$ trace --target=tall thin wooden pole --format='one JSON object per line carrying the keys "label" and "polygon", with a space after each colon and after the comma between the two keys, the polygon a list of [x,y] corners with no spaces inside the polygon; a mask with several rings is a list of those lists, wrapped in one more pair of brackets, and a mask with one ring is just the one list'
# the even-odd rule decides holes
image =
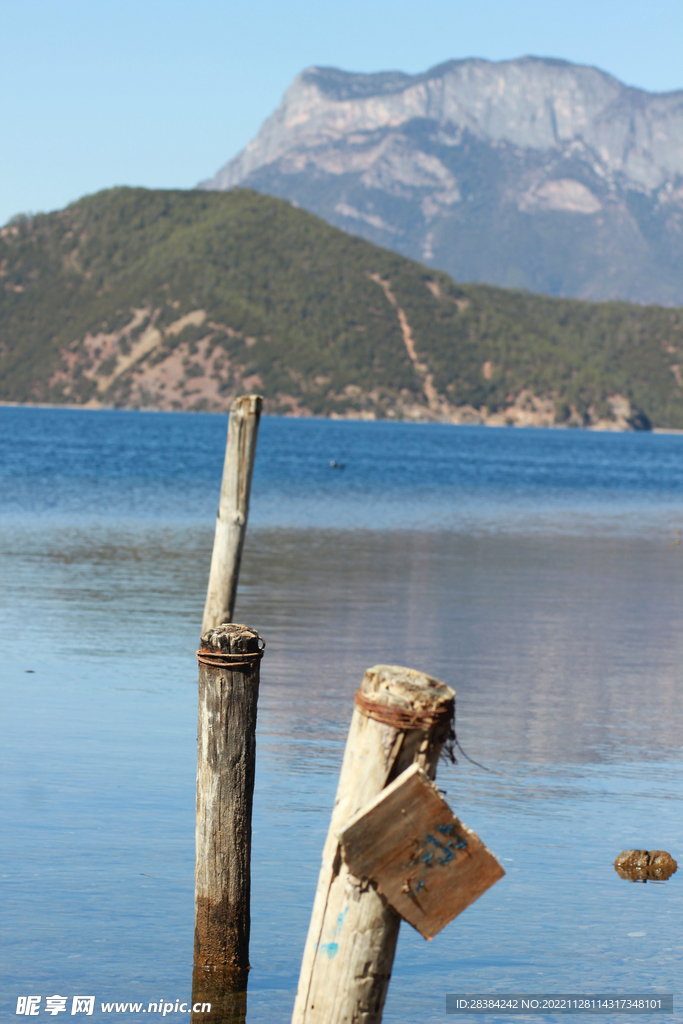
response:
{"label": "tall thin wooden pole", "polygon": [[232,621],[242,553],[247,524],[251,483],[262,402],[260,395],[247,395],[236,398],[231,407],[222,482],[207,595],[202,625],[202,632]]}
{"label": "tall thin wooden pole", "polygon": [[256,631],[246,626],[227,624],[203,633],[199,653],[198,758],[196,816],[195,923],[194,975],[203,970],[221,972],[223,986],[245,989],[249,962],[251,826],[255,762],[255,736],[259,682],[259,667],[264,644]]}
{"label": "tall thin wooden pole", "polygon": [[420,672],[400,667],[379,665],[366,671],[355,705],[330,826],[323,853],[322,865],[303,959],[292,1024],[377,1024],[381,1021],[401,919],[367,879],[355,878],[344,865],[337,833],[345,822],[415,761],[434,779],[441,746],[451,737],[455,693],[451,688]]}

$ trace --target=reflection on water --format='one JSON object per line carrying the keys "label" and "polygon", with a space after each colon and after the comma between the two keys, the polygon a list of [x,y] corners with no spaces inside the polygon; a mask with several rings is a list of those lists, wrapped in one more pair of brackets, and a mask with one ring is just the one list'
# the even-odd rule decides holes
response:
{"label": "reflection on water", "polygon": [[[251,963],[247,1021],[279,1024],[289,1017],[355,689],[366,667],[379,662],[405,664],[440,678],[457,689],[458,736],[466,752],[498,773],[486,773],[467,763],[440,767],[438,781],[455,813],[498,855],[507,876],[429,944],[404,925],[385,1014],[389,1023],[444,1021],[447,991],[675,991],[681,1001],[680,872],[661,885],[625,885],[613,867],[615,851],[656,847],[680,860],[683,549],[670,530],[679,513],[670,462],[647,471],[669,489],[650,491],[635,529],[507,529],[497,505],[487,504],[490,528],[445,528],[438,516],[421,529],[332,527],[321,521],[342,516],[333,494],[312,526],[277,528],[256,513],[248,538],[236,616],[263,633],[269,645],[262,666],[254,821]],[[58,484],[70,496],[42,516],[14,494],[2,520],[0,614],[3,697],[2,829],[7,839],[2,870],[3,1004],[13,1016],[17,995],[93,993],[100,1002],[189,1002],[192,989],[194,798],[196,759],[196,651],[213,531],[215,496],[204,508],[206,481],[196,490],[181,477],[182,517],[171,514],[172,479],[156,488],[148,481],[135,493],[158,503],[153,517],[136,514],[120,495],[98,513],[91,505],[107,489],[102,481]],[[492,431],[522,460],[520,432]],[[347,479],[354,459],[340,446],[325,456],[348,463],[334,481]],[[585,520],[585,509],[568,505],[557,523]],[[366,518],[370,493],[380,521],[385,515],[370,484],[361,503]],[[154,1021],[155,1013],[127,1013],[129,1021]],[[533,503],[533,480],[515,507]],[[45,483],[25,482],[32,503]],[[80,489],[82,517],[67,511]],[[172,417],[167,422],[196,424],[202,418]],[[533,436],[540,465],[544,433]],[[283,505],[291,516],[294,499],[284,494]],[[214,436],[220,454],[225,424]],[[421,501],[410,482],[412,509]]]}
{"label": "reflection on water", "polygon": [[622,879],[633,882],[664,882],[677,872],[677,863],[667,851],[625,850],[620,853],[615,860],[615,869]]}
{"label": "reflection on water", "polygon": [[247,1017],[247,977],[236,978],[234,973],[215,967],[195,967],[193,971],[192,988],[192,1007],[197,1009],[191,1015],[191,1024],[245,1024]]}

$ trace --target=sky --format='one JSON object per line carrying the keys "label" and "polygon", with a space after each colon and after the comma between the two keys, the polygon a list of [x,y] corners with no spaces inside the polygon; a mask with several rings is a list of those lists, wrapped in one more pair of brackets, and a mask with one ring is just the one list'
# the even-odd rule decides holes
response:
{"label": "sky", "polygon": [[254,136],[296,74],[313,64],[363,72],[390,70],[418,73],[447,60],[474,56],[498,61],[525,55],[549,56],[597,66],[630,85],[657,92],[683,88],[683,0],[434,0],[430,5],[407,0],[241,0],[0,0],[0,225],[16,214],[55,210],[85,194],[122,184],[161,188],[189,188],[213,174]]}

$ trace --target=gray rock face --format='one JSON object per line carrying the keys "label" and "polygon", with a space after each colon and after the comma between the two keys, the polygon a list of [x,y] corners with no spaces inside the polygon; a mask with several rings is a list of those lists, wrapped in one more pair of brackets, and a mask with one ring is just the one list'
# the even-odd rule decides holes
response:
{"label": "gray rock face", "polygon": [[477,59],[453,61],[416,76],[394,73],[365,75],[324,68],[310,68],[295,79],[279,106],[247,148],[199,188],[223,190],[241,185],[290,199],[337,226],[446,271],[459,280],[481,281],[561,295],[683,304],[683,92],[651,94],[624,85],[602,71],[561,61],[529,57],[497,64]]}

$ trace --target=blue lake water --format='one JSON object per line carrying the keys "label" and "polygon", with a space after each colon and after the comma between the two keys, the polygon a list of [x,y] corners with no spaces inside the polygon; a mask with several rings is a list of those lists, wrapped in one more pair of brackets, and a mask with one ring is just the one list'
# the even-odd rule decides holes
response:
{"label": "blue lake water", "polygon": [[[664,848],[681,862],[683,630],[683,436],[263,419],[236,618],[258,628],[269,644],[262,666],[255,801],[249,1022],[288,1022],[355,689],[366,667],[383,661],[423,669],[457,688],[459,738],[468,753],[500,774],[484,772],[465,761],[440,768],[438,779],[454,809],[500,857],[507,876],[428,944],[404,924],[384,1018],[387,1023],[445,1021],[446,992],[675,992],[675,1021],[683,1020],[681,871],[663,885],[621,881],[611,865],[624,847]],[[0,408],[0,655],[2,695],[2,1019],[14,1019],[17,996],[30,995],[96,995],[95,1020],[152,1021],[156,1015],[102,1015],[100,1003],[189,1000],[192,968],[197,639],[204,599],[227,425],[223,416],[9,408]]]}

